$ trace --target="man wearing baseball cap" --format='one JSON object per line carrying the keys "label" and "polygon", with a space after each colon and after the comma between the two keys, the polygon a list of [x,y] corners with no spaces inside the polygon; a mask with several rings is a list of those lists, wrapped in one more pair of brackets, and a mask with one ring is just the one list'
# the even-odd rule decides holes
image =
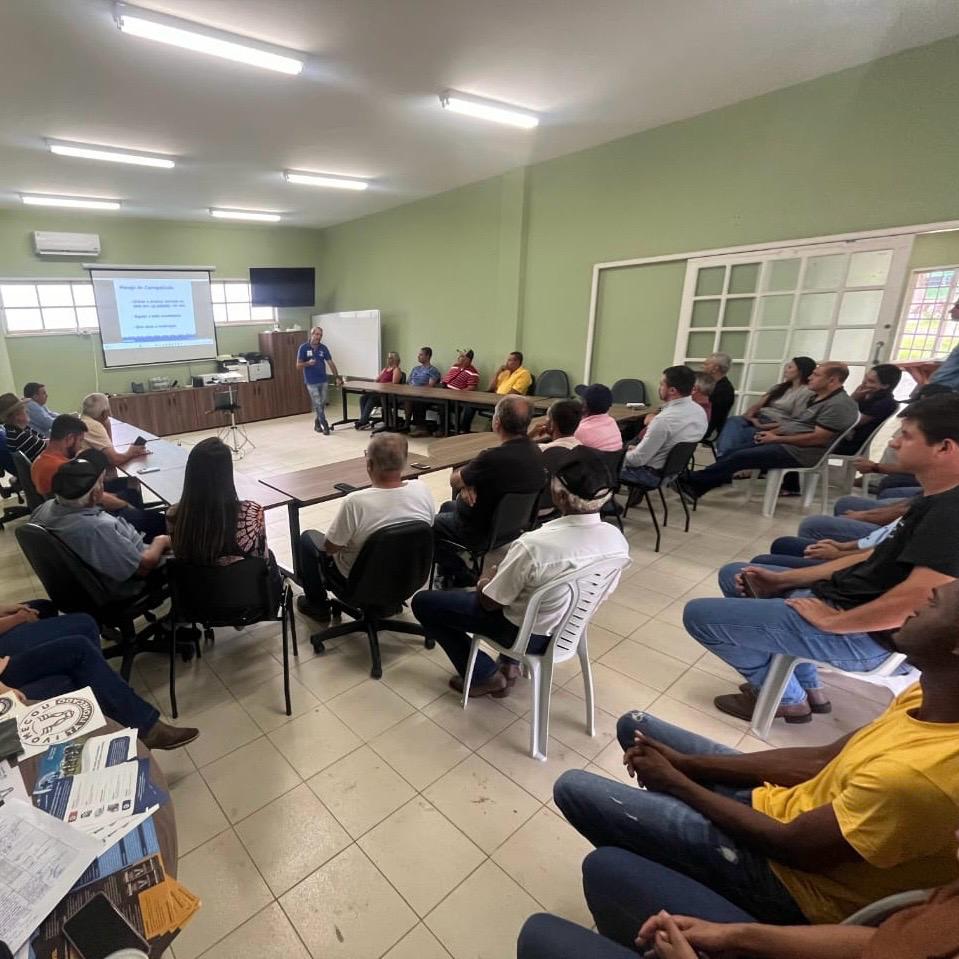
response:
{"label": "man wearing baseball cap", "polygon": [[[412,611],[425,630],[425,635],[443,648],[458,674],[449,681],[452,688],[461,692],[471,644],[470,634],[476,632],[507,645],[514,640],[523,621],[528,601],[535,591],[559,577],[605,558],[629,555],[628,543],[618,529],[601,521],[600,510],[612,495],[616,484],[601,454],[583,446],[575,448],[551,481],[553,501],[562,516],[517,538],[510,546],[503,561],[478,583],[476,590],[421,591],[412,599]],[[485,652],[478,653],[469,695],[506,697],[519,669],[510,661],[500,668]],[[565,596],[541,605],[529,647],[533,654],[545,651],[551,631],[558,626],[566,610]]]}
{"label": "man wearing baseball cap", "polygon": [[53,478],[52,488],[55,498],[42,504],[32,515],[32,521],[52,532],[89,565],[109,579],[121,583],[135,576],[145,576],[161,563],[164,555],[170,548],[170,537],[165,534],[155,536],[149,545],[145,544],[143,535],[122,517],[107,512],[102,506],[104,473],[108,465],[106,458],[98,450],[85,450],[76,458],[60,466]]}
{"label": "man wearing baseball cap", "polygon": [[0,394],[0,422],[2,422],[6,438],[6,444],[10,452],[22,452],[31,463],[38,457],[45,447],[46,441],[41,435],[29,426],[28,414],[26,409],[27,401],[11,393]]}

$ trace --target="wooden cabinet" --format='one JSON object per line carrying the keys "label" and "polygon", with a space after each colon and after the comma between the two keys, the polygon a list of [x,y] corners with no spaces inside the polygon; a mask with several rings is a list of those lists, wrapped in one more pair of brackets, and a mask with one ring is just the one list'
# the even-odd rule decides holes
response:
{"label": "wooden cabinet", "polygon": [[[308,337],[307,331],[291,332],[268,332],[259,334],[260,351],[271,358],[273,379],[237,384],[234,388],[239,408],[237,420],[245,423],[310,412],[311,404],[303,383],[301,371],[296,369],[296,355],[299,347]],[[191,387],[137,394],[115,394],[110,397],[112,416],[160,436],[219,427],[228,423],[227,413],[212,413],[215,393],[222,391],[223,386]]]}

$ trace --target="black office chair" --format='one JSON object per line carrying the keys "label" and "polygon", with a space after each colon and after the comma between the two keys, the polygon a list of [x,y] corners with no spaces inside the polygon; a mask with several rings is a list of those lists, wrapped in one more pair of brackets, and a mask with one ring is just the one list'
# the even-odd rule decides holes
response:
{"label": "black office chair", "polygon": [[[144,642],[164,634],[163,624],[153,612],[169,598],[165,579],[159,571],[148,577],[118,583],[103,576],[85,562],[53,533],[34,523],[27,523],[16,530],[17,542],[54,605],[63,613],[85,612],[97,621],[102,635],[114,644],[102,651],[107,658],[122,656],[121,675],[128,681],[135,654],[143,650]],[[137,632],[136,619],[143,617],[148,624]]]}
{"label": "black office chair", "polygon": [[[458,543],[452,540],[443,540],[444,544],[453,551],[468,554],[472,573],[475,578],[479,577],[486,554],[513,541],[523,533],[536,525],[538,508],[543,487],[534,492],[514,492],[503,494],[492,513],[489,536],[479,546],[470,546]],[[435,566],[430,577],[430,589],[433,585]],[[544,470],[544,485],[548,480]]]}
{"label": "black office chair", "polygon": [[625,479],[620,479],[621,485],[629,490],[623,513],[624,518],[628,513],[628,509],[641,500],[645,500],[656,531],[656,539],[655,552],[659,551],[661,539],[661,530],[649,494],[654,489],[658,490],[664,511],[663,526],[668,526],[668,509],[663,490],[672,486],[679,496],[685,515],[685,532],[689,532],[690,514],[686,500],[681,488],[674,481],[685,472],[698,444],[697,442],[677,443],[670,451],[661,472],[658,484],[651,488],[632,483]]}
{"label": "black office chair", "polygon": [[615,381],[611,388],[613,403],[623,404],[628,403],[646,403],[646,388],[642,380],[626,378]]}
{"label": "black office chair", "polygon": [[427,582],[433,562],[433,532],[430,524],[422,521],[408,521],[385,527],[372,534],[364,544],[350,571],[345,586],[337,586],[330,601],[334,618],[339,619],[345,613],[352,621],[333,625],[311,636],[311,642],[317,654],[325,651],[325,641],[365,629],[369,641],[372,664],[370,677],[377,679],[383,677],[378,635],[380,629],[409,634],[423,636],[423,629],[419,624],[391,618],[401,611],[407,600]]}
{"label": "black office chair", "polygon": [[610,520],[616,523],[622,533],[624,531],[623,522],[624,508],[616,501],[615,497],[621,490],[621,472],[626,453],[625,445],[622,449],[611,451],[598,451],[606,463],[611,473],[611,478],[614,484],[614,494],[600,510],[600,516],[605,521]]}
{"label": "black office chair", "polygon": [[36,489],[33,483],[31,473],[31,461],[21,451],[13,451],[11,455],[15,468],[19,486],[25,497],[27,506],[31,513],[46,500]]}
{"label": "black office chair", "polygon": [[4,430],[0,427],[0,481],[5,475],[11,477],[8,483],[0,482],[0,497],[5,501],[12,497],[16,497],[16,503],[9,505],[3,502],[3,507],[0,513],[0,531],[5,530],[5,524],[28,515],[32,512],[24,502],[24,497],[18,482],[16,468],[13,458],[7,445]]}
{"label": "black office chair", "polygon": [[[565,399],[570,396],[570,385],[568,376],[564,371],[557,369],[545,370],[540,374],[535,395]],[[535,392],[531,387],[530,393]]]}
{"label": "black office chair", "polygon": [[[213,639],[213,629],[219,627],[240,628],[260,622],[281,622],[285,705],[287,715],[292,716],[289,669],[289,637],[292,636],[293,656],[298,656],[296,633],[290,582],[279,574],[275,564],[260,557],[249,557],[221,566],[203,566],[172,560],[165,565],[172,605],[171,620],[175,628],[188,624],[195,630],[198,625],[203,628],[208,638]],[[176,641],[170,644],[170,698],[173,718],[178,718],[175,687],[175,663]]]}

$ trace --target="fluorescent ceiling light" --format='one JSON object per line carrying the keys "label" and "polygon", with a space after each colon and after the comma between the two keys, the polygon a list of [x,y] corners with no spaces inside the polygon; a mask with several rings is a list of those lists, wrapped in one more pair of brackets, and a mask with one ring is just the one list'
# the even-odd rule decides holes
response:
{"label": "fluorescent ceiling light", "polygon": [[47,140],[47,144],[51,152],[58,155],[111,162],[169,169],[175,167],[175,161],[167,157],[130,152],[113,148],[87,145],[65,141]]}
{"label": "fluorescent ceiling light", "polygon": [[441,105],[452,112],[527,129],[536,127],[540,119],[534,114],[494,101],[486,100],[450,90],[440,94]]}
{"label": "fluorescent ceiling light", "polygon": [[25,205],[60,207],[102,210],[118,210],[121,205],[119,201],[81,197],[72,197],[45,195],[21,194],[21,200]]}
{"label": "fluorescent ceiling light", "polygon": [[223,219],[242,220],[264,222],[277,222],[281,220],[281,215],[273,213],[238,210],[231,210],[211,208],[209,212],[214,217]]}
{"label": "fluorescent ceiling light", "polygon": [[283,172],[286,181],[290,183],[358,191],[366,190],[370,184],[363,179],[322,174],[306,173],[287,170]]}
{"label": "fluorescent ceiling light", "polygon": [[115,17],[118,28],[123,32],[190,50],[291,75],[300,74],[306,61],[302,55],[293,55],[292,51],[277,52],[282,49],[179,19],[121,4],[116,4]]}

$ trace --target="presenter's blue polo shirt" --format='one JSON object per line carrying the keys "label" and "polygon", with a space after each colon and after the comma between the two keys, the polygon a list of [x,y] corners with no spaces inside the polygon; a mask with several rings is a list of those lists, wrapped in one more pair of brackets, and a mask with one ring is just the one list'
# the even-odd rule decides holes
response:
{"label": "presenter's blue polo shirt", "polygon": [[316,348],[307,342],[300,346],[297,357],[298,362],[306,362],[312,359],[317,360],[317,365],[303,367],[304,382],[308,385],[316,385],[325,383],[328,378],[326,363],[331,360],[331,354],[328,348],[321,342]]}

